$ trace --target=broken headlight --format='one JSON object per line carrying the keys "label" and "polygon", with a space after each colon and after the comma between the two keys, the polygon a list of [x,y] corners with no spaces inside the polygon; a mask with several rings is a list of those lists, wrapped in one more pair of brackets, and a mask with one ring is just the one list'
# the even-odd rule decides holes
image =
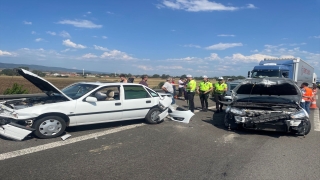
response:
{"label": "broken headlight", "polygon": [[301,119],[306,117],[309,118],[309,116],[307,112],[303,109],[290,115],[291,118],[294,119]]}
{"label": "broken headlight", "polygon": [[246,115],[246,114],[245,110],[236,108],[231,108],[230,112],[231,110],[231,113],[242,116]]}

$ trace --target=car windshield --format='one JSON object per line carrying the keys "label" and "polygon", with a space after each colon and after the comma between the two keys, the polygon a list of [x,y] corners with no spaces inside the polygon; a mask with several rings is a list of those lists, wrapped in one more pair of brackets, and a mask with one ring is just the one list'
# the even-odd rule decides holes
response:
{"label": "car windshield", "polygon": [[230,90],[232,90],[239,84],[230,84]]}
{"label": "car windshield", "polygon": [[79,83],[78,84],[74,84],[63,89],[61,91],[69,97],[73,99],[77,99],[94,89],[98,87],[98,85],[87,84],[83,84]]}
{"label": "car windshield", "polygon": [[252,78],[256,78],[271,77],[279,77],[280,72],[275,70],[276,71],[264,70],[262,71],[253,71],[252,74]]}

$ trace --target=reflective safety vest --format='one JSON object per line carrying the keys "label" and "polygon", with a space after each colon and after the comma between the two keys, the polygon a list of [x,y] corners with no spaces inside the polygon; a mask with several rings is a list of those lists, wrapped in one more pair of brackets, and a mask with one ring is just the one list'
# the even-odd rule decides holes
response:
{"label": "reflective safety vest", "polygon": [[308,96],[306,97],[301,98],[306,101],[311,101],[312,95],[313,97],[313,92],[311,88],[305,87],[304,86],[305,94],[304,92],[303,96]]}
{"label": "reflective safety vest", "polygon": [[202,91],[207,91],[211,89],[212,87],[212,83],[208,81],[204,82],[206,81],[201,81],[199,85],[199,90]]}
{"label": "reflective safety vest", "polygon": [[219,84],[221,83],[218,82],[214,84],[215,92],[217,94],[223,94],[225,89],[227,88],[227,84],[223,83]]}
{"label": "reflective safety vest", "polygon": [[196,81],[194,80],[192,80],[188,82],[186,88],[186,90],[190,92],[194,92],[196,88]]}

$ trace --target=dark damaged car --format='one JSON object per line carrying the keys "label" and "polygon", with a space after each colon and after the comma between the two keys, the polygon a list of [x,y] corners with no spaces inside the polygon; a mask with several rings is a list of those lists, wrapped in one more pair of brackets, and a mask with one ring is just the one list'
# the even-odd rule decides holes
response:
{"label": "dark damaged car", "polygon": [[311,125],[308,113],[299,105],[302,98],[301,92],[298,86],[291,79],[273,78],[265,78],[261,79],[247,79],[235,88],[232,93],[232,102],[222,102],[228,105],[226,109],[226,113],[224,121],[225,128],[234,129],[248,129],[259,130],[276,131],[291,132],[300,135],[305,135],[309,133],[311,129]]}

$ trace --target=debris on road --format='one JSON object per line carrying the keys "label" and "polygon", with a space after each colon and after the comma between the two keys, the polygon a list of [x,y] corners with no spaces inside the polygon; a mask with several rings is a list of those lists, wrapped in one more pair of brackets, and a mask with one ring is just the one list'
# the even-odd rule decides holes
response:
{"label": "debris on road", "polygon": [[63,140],[63,141],[72,136],[69,134],[65,134],[65,135],[60,138]]}

